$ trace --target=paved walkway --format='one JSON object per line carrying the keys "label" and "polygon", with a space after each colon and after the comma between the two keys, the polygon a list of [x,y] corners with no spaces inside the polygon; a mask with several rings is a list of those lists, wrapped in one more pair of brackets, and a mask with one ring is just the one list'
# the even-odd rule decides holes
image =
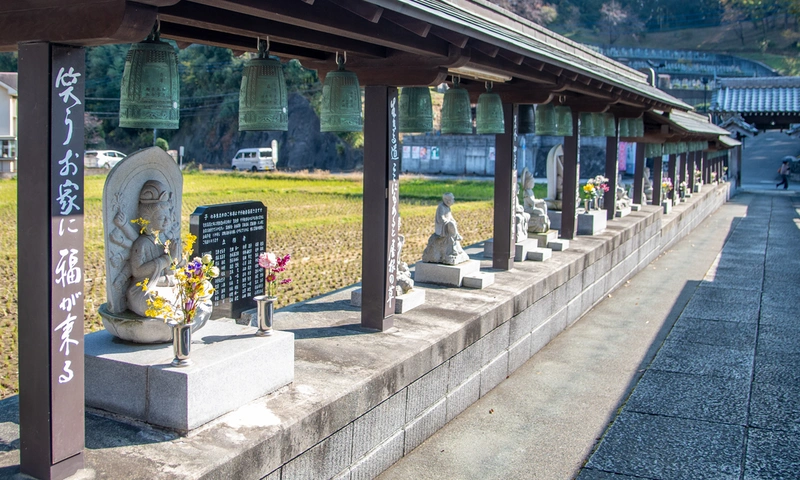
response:
{"label": "paved walkway", "polygon": [[603,479],[798,478],[800,469],[800,316],[796,313],[800,307],[800,198],[795,193],[740,194],[623,287],[619,288],[498,386],[381,476],[380,480],[416,478],[421,479]]}

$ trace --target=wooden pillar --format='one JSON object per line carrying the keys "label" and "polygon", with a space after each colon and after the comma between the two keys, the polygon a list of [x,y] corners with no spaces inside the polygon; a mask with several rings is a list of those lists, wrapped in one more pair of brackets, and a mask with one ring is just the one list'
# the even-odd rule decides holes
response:
{"label": "wooden pillar", "polygon": [[634,184],[633,203],[643,205],[646,199],[643,194],[643,177],[645,165],[645,143],[636,143],[634,178]]}
{"label": "wooden pillar", "polygon": [[670,154],[668,161],[668,175],[673,186],[673,190],[668,194],[669,199],[674,199],[677,191],[679,182],[678,183],[677,166],[678,161],[683,154]]}
{"label": "wooden pillar", "polygon": [[707,152],[703,152],[700,159],[701,165],[701,169],[703,177],[703,182],[706,184],[710,184],[710,161],[707,156]]}
{"label": "wooden pillar", "polygon": [[513,268],[515,252],[514,218],[515,190],[517,180],[516,155],[517,123],[517,104],[504,104],[503,109],[505,133],[496,135],[496,151],[494,193],[494,213],[493,254],[492,263],[494,269],[508,270]]}
{"label": "wooden pillar", "polygon": [[77,472],[84,464],[84,301],[83,184],[85,55],[84,49],[39,42],[19,45],[19,154],[18,183],[18,305],[20,453],[21,473],[40,479],[63,479]]}
{"label": "wooden pillar", "polygon": [[577,112],[573,112],[572,116],[573,122],[573,135],[564,138],[563,179],[562,212],[560,237],[566,239],[574,239],[577,224],[576,219],[578,184],[578,177],[580,169],[580,158],[579,154],[580,138],[580,116]]}
{"label": "wooden pillar", "polygon": [[690,193],[694,191],[696,162],[695,159],[698,153],[697,151],[689,152],[687,162],[687,188]]}
{"label": "wooden pillar", "polygon": [[608,185],[610,190],[604,194],[604,207],[607,212],[607,219],[610,220],[615,217],[616,203],[616,189],[618,181],[618,174],[619,170],[618,161],[618,135],[611,137],[607,137],[606,150],[605,176],[609,179]]}
{"label": "wooden pillar", "polygon": [[736,151],[735,157],[736,173],[735,177],[736,181],[736,187],[738,188],[742,186],[741,180],[742,164],[742,145],[735,146],[735,153]]}
{"label": "wooden pillar", "polygon": [[652,204],[655,205],[660,206],[662,202],[662,190],[661,186],[663,177],[663,156],[660,155],[653,158],[653,167],[652,171],[653,181],[652,185],[653,187]]}
{"label": "wooden pillar", "polygon": [[395,278],[397,262],[396,254],[398,235],[399,174],[398,99],[397,88],[384,86],[366,86],[365,92],[364,159],[364,180],[362,242],[362,294],[361,323],[363,327],[383,331],[392,327],[395,304]]}

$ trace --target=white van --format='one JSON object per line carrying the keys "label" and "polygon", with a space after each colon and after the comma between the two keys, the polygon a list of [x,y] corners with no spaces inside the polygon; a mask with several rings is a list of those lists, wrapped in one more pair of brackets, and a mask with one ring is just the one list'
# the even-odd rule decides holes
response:
{"label": "white van", "polygon": [[233,158],[231,167],[234,171],[238,170],[245,171],[268,171],[276,169],[277,159],[277,148],[264,147],[262,148],[250,148],[240,149]]}

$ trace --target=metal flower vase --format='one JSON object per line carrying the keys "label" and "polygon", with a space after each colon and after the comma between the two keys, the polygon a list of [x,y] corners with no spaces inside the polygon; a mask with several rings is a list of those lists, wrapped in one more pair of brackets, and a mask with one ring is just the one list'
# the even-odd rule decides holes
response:
{"label": "metal flower vase", "polygon": [[175,357],[170,365],[177,367],[185,367],[190,365],[194,362],[189,358],[191,347],[193,323],[178,323],[176,322],[171,324],[173,336],[173,349]]}
{"label": "metal flower vase", "polygon": [[277,297],[264,295],[260,295],[253,298],[257,303],[257,323],[258,321],[256,336],[271,336],[273,333],[274,303]]}

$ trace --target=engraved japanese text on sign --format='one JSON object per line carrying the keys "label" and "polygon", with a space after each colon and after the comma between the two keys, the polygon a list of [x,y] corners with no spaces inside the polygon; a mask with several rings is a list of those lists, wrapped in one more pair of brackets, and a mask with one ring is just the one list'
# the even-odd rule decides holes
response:
{"label": "engraved japanese text on sign", "polygon": [[83,448],[83,382],[84,259],[84,201],[83,186],[84,110],[82,102],[85,83],[83,50],[53,46],[51,82],[50,194],[51,198],[51,317],[50,321],[51,339],[51,377],[52,431],[54,442],[52,453],[53,464],[79,453]]}
{"label": "engraved japanese text on sign", "polygon": [[398,99],[396,90],[391,90],[388,98],[389,106],[388,117],[389,135],[389,145],[387,189],[388,208],[387,229],[387,245],[388,249],[387,262],[387,276],[385,284],[387,289],[384,317],[391,315],[395,312],[396,280],[397,266],[400,260],[397,256],[399,225],[399,177],[400,159],[398,125]]}
{"label": "engraved japanese text on sign", "polygon": [[267,209],[260,201],[254,201],[198,207],[190,217],[190,232],[198,237],[195,247],[195,255],[211,254],[220,271],[220,276],[213,280],[215,292],[212,298],[214,307],[212,318],[229,317],[236,318],[245,310],[256,307],[252,297],[264,294],[265,282],[264,270],[258,266],[257,258],[266,248]]}

